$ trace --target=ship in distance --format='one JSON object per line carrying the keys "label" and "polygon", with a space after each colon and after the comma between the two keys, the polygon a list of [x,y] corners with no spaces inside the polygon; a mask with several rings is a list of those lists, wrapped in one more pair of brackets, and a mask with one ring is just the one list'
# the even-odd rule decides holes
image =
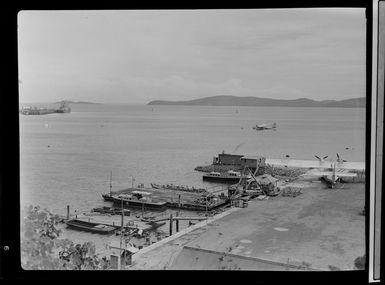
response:
{"label": "ship in distance", "polygon": [[61,102],[60,106],[58,109],[50,108],[40,108],[28,106],[24,107],[20,110],[20,113],[24,115],[42,115],[56,113],[69,113],[71,112],[71,108],[64,102]]}

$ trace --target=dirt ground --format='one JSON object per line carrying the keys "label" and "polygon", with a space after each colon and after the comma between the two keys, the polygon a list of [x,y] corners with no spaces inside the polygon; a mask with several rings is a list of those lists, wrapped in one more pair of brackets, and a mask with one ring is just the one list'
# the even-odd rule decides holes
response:
{"label": "dirt ground", "polygon": [[[354,260],[365,253],[365,217],[359,214],[364,207],[365,195],[365,185],[361,183],[348,183],[342,184],[336,189],[329,189],[322,184],[309,181],[296,180],[292,183],[292,187],[298,187],[302,188],[302,194],[294,198],[279,196],[265,200],[251,200],[247,208],[240,208],[221,218],[213,221],[194,230],[136,257],[134,256],[132,269],[162,269],[173,268],[173,261],[178,256],[185,245],[190,247],[263,259],[288,264],[304,266],[320,270],[354,270]],[[178,269],[192,269],[190,264],[184,268],[182,264],[178,264]]]}

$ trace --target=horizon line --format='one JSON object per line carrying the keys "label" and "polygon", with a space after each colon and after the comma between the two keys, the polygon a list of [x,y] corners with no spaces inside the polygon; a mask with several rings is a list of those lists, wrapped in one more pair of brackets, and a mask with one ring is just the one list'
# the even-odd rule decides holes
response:
{"label": "horizon line", "polygon": [[353,97],[349,98],[336,100],[337,99],[312,99],[305,97],[301,97],[294,99],[279,99],[266,97],[248,96],[225,95],[214,95],[212,96],[207,96],[193,99],[175,100],[156,99],[145,102],[100,102],[86,101],[78,100],[80,101],[70,100],[59,100],[54,102],[42,101],[20,102],[18,103],[21,104],[57,104],[63,101],[69,101],[73,104],[101,104],[108,105],[108,104],[112,105],[116,104],[137,105],[146,105],[151,102],[155,101],[172,102],[185,102],[202,99],[216,97],[226,97],[249,98],[255,98],[275,100],[286,101],[293,101],[303,99],[305,99],[317,102],[328,101],[337,101],[335,102],[353,99],[357,99],[366,98],[366,96],[357,97]]}

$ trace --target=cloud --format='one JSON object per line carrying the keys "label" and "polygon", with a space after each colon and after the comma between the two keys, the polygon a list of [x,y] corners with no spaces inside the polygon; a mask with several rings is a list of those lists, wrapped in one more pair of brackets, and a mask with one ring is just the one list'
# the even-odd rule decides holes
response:
{"label": "cloud", "polygon": [[305,96],[312,99],[340,99],[365,96],[365,17],[363,9],[290,9],[264,10],[228,10],[112,11],[28,11],[19,15],[19,64],[21,87],[21,101],[53,101],[75,93],[73,100],[79,100],[109,102],[145,103],[149,100],[187,100],[202,96],[229,94],[241,96],[267,96],[292,99]]}

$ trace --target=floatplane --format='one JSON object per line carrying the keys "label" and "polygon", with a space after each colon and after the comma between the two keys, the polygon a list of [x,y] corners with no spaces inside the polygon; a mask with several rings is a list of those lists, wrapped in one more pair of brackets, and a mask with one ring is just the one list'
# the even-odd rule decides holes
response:
{"label": "floatplane", "polygon": [[276,128],[276,123],[271,124],[273,125],[262,124],[258,124],[252,128],[255,130],[267,130],[271,129],[275,130]]}
{"label": "floatplane", "polygon": [[337,161],[328,161],[324,160],[329,156],[320,157],[316,155],[317,160],[296,160],[285,158],[287,159],[266,159],[265,163],[273,166],[288,167],[293,167],[304,168],[317,169],[310,171],[305,175],[320,177],[321,181],[325,182],[331,189],[338,183],[343,181],[343,178],[350,178],[357,177],[357,174],[363,175],[365,172],[365,162],[349,162],[341,158],[337,152]]}

